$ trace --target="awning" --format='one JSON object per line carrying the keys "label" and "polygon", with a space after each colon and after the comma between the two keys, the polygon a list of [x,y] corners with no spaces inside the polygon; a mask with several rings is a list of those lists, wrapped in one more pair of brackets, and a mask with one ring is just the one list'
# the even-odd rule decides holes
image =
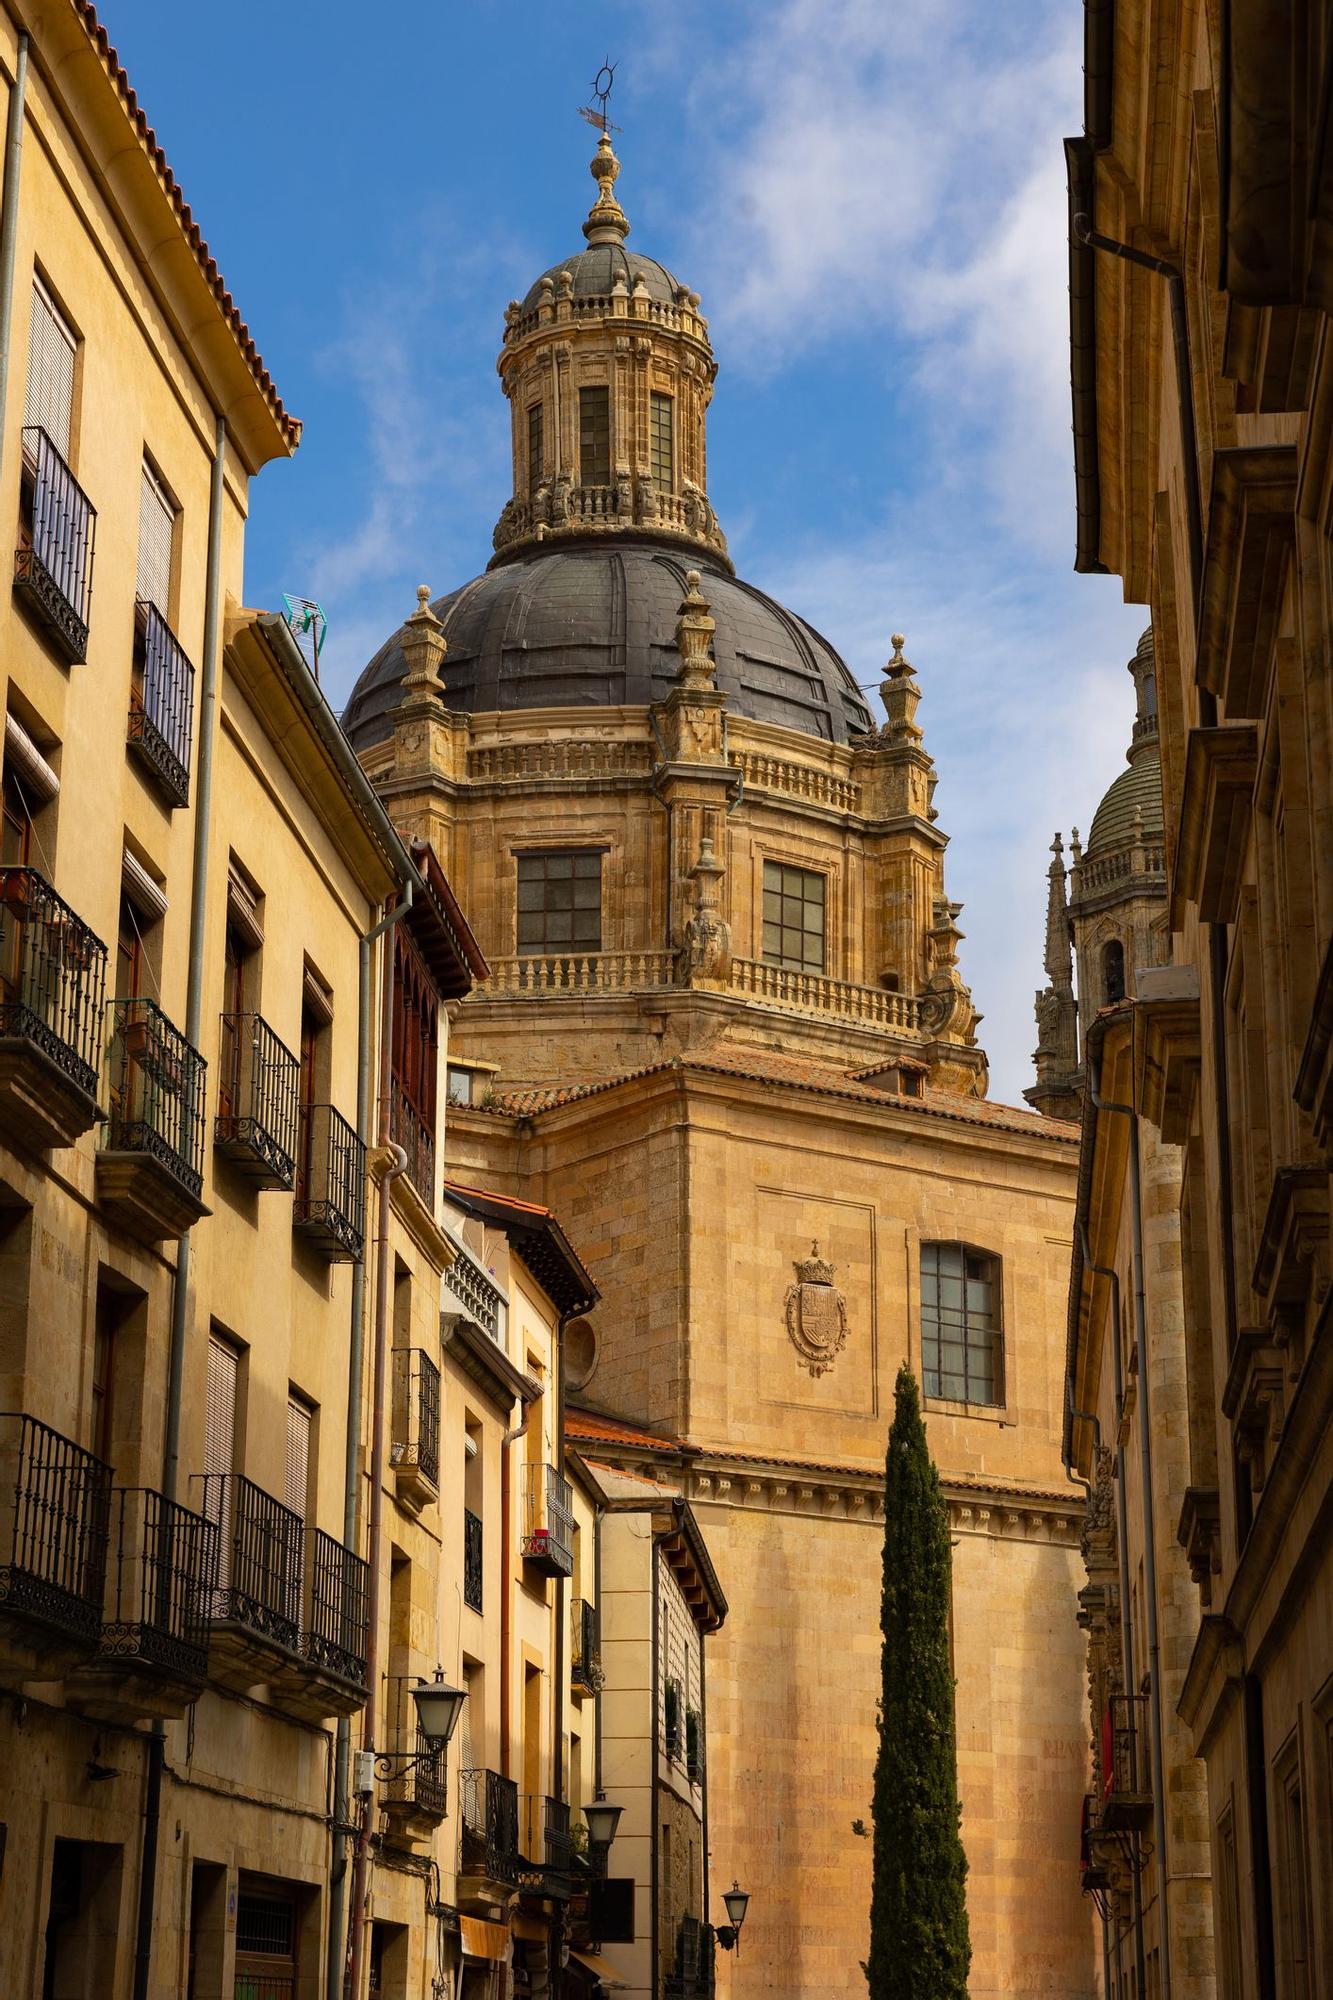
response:
{"label": "awning", "polygon": [[510,1934],[507,1926],[460,1914],[461,1949],[465,1956],[497,1963],[508,1962],[510,1950]]}
{"label": "awning", "polygon": [[569,1956],[608,1989],[628,1989],[629,1982],[622,1977],[612,1963],[603,1955],[590,1949],[576,1949],[571,1947]]}

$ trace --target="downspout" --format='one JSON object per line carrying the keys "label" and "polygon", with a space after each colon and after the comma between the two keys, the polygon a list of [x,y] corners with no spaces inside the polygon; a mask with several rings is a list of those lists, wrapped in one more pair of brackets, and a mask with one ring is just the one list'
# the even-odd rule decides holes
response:
{"label": "downspout", "polygon": [[510,1638],[512,1622],[512,1555],[511,1551],[512,1513],[510,1447],[527,1434],[531,1416],[530,1405],[521,1405],[519,1423],[505,1432],[501,1440],[501,1544],[500,1723],[500,1774],[509,1778],[512,1758],[512,1723],[511,1719],[512,1679]]}
{"label": "downspout", "polygon": [[[597,1610],[599,1652],[603,1642],[602,1621],[602,1536],[605,1507],[600,1501],[594,1511],[594,1598]],[[603,1747],[602,1704],[599,1699],[594,1708],[594,1798],[603,1798]]]}
{"label": "downspout", "polygon": [[[197,760],[185,1034],[192,1048],[199,1049],[201,1036],[209,851],[218,670],[222,514],[226,441],[225,419],[217,416],[211,479]],[[159,1719],[149,1735],[137,1918],[133,2000],[147,2000],[151,1968],[165,1728]],[[191,1238],[188,1230],[179,1238],[174,1279],[164,1441],[162,1491],[168,1502],[176,1499],[188,1310]]]}
{"label": "downspout", "polygon": [[[555,1676],[554,1721],[554,1794],[558,1803],[564,1803],[567,1795],[564,1753],[564,1722],[567,1694],[566,1690],[567,1614],[566,1578],[562,1575],[556,1578],[554,1669]],[[565,1426],[565,1361],[564,1340],[566,1327],[577,1314],[572,1310],[558,1315],[556,1335],[556,1402],[555,1461],[561,1477],[566,1477]]]}
{"label": "downspout", "polygon": [[1143,1267],[1142,1206],[1139,1118],[1134,1107],[1100,1099],[1100,1049],[1090,1079],[1091,1098],[1097,1108],[1128,1118],[1135,1334],[1139,1357],[1139,1415],[1141,1502],[1144,1519],[1144,1560],[1149,1659],[1149,1694],[1154,1772],[1153,1807],[1156,1870],[1159,1895],[1160,1992],[1163,2000],[1171,2000],[1170,1915],[1168,1897],[1168,1861],[1158,1608],[1155,1545],[1156,1528],[1151,1447],[1152,1418]]}
{"label": "downspout", "polygon": [[[342,1895],[347,1872],[346,1837],[353,1829],[349,1823],[350,1717],[339,1716],[336,1731],[333,1830],[334,1853],[330,1885],[330,1910],[326,1954],[326,2000],[341,2000],[346,1955]],[[366,1272],[364,1251],[353,1267],[350,1317],[348,1398],[346,1437],[343,1547],[357,1554],[361,1420]],[[405,906],[397,904],[359,940],[357,1116],[357,1133],[368,1152],[371,1144],[372,974],[373,945],[399,919]]]}
{"label": "downspout", "polygon": [[[393,981],[392,962],[386,949],[382,968],[379,1067],[378,1149],[385,1162],[378,1187],[377,1258],[372,1370],[372,1418],[368,1544],[368,1625],[366,1671],[368,1696],[363,1715],[362,1751],[373,1759],[376,1741],[376,1714],[379,1695],[379,1627],[384,1461],[384,1418],[390,1276],[389,1255],[392,1184],[407,1168],[407,1155],[390,1137]],[[369,1847],[375,1800],[373,1782],[361,1801],[353,1863],[350,1918],[350,1991],[355,2000],[361,1995],[365,1956],[365,1910]],[[410,876],[404,880],[402,898],[386,914],[381,928],[385,931],[412,908],[413,882]]]}
{"label": "downspout", "polygon": [[7,390],[12,331],[13,299],[29,41],[28,33],[20,31],[17,37],[17,55],[15,73],[9,96],[6,130],[3,201],[0,205],[0,413],[7,413]]}

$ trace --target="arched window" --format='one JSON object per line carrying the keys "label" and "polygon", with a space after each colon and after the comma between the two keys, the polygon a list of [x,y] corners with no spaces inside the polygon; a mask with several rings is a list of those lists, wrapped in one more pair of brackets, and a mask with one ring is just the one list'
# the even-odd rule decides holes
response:
{"label": "arched window", "polygon": [[1001,1260],[987,1253],[961,1243],[923,1243],[921,1250],[921,1321],[924,1388],[926,1396],[996,1407],[1004,1402],[1004,1363],[1001,1309]]}
{"label": "arched window", "polygon": [[1110,1005],[1124,999],[1126,995],[1124,947],[1120,939],[1112,939],[1104,946],[1102,956],[1103,1004]]}

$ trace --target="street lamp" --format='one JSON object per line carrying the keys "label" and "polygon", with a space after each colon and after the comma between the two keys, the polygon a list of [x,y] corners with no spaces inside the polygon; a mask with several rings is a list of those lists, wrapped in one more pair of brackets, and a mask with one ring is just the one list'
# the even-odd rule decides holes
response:
{"label": "street lamp", "polygon": [[446,1747],[455,1731],[467,1694],[465,1690],[452,1687],[444,1681],[442,1667],[437,1667],[433,1681],[417,1681],[410,1690],[416,1708],[419,1727],[433,1751]]}
{"label": "street lamp", "polygon": [[717,1941],[724,1950],[736,1949],[739,1954],[739,1935],[744,1922],[750,1898],[749,1893],[740,1889],[738,1882],[734,1880],[732,1889],[724,1894],[723,1898],[730,1921],[728,1925],[719,1926],[716,1933]]}
{"label": "street lamp", "polygon": [[603,1795],[599,1793],[597,1800],[584,1806],[584,1817],[588,1832],[589,1858],[595,1873],[602,1878],[606,1876],[608,1851],[615,1838],[623,1807],[606,1801]]}

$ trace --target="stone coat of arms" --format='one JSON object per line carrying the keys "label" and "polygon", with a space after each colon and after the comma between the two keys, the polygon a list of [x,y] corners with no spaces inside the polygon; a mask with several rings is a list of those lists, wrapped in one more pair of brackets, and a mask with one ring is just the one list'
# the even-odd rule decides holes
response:
{"label": "stone coat of arms", "polygon": [[846,1297],[834,1284],[834,1264],[820,1256],[818,1242],[814,1242],[810,1257],[794,1261],[798,1282],[788,1288],[785,1303],[786,1324],[790,1339],[812,1376],[817,1377],[828,1371],[845,1343],[848,1329]]}

